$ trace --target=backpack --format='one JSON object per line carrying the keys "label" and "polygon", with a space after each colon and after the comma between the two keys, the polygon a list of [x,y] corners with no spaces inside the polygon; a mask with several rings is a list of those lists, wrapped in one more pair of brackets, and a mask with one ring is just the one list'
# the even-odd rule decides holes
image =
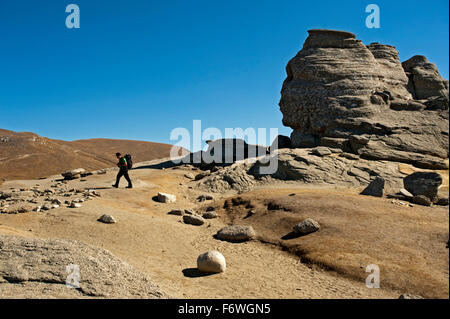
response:
{"label": "backpack", "polygon": [[133,165],[132,159],[130,154],[127,154],[123,157],[126,159],[127,163],[127,167],[128,169],[132,169]]}

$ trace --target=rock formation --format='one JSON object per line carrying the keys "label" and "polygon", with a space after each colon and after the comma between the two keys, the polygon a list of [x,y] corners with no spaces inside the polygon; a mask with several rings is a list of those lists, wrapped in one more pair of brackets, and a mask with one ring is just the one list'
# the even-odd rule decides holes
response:
{"label": "rock formation", "polygon": [[329,30],[311,30],[302,50],[286,65],[287,77],[284,82],[281,94],[280,108],[283,115],[283,124],[293,129],[291,136],[292,147],[315,147],[321,145],[334,148],[339,148],[346,152],[356,154],[366,159],[395,161],[412,164],[420,168],[443,169],[448,168],[449,138],[448,81],[442,79],[436,67],[423,56],[415,56],[402,64],[399,60],[397,50],[392,46],[375,43],[365,46],[353,33]]}
{"label": "rock formation", "polygon": [[[169,297],[145,275],[104,249],[94,247],[77,241],[61,240],[47,240],[0,235],[0,288],[2,298],[34,298],[38,297],[51,298],[163,298]],[[68,288],[66,284],[69,274],[66,267],[72,265],[78,266],[80,272],[79,281],[79,288],[75,289]]]}

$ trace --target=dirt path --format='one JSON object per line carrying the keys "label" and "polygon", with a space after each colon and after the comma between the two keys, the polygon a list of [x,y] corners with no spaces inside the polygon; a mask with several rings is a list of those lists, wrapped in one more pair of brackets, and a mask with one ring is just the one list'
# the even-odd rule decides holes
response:
{"label": "dirt path", "polygon": [[[196,192],[186,186],[188,181],[184,176],[185,170],[140,169],[130,172],[137,188],[130,190],[109,188],[115,177],[115,172],[89,177],[87,182],[70,182],[77,186],[103,188],[99,190],[103,197],[85,203],[82,208],[76,209],[62,208],[42,213],[33,213],[14,215],[0,215],[0,233],[12,233],[47,238],[75,239],[106,249],[147,274],[168,294],[181,298],[398,298],[399,292],[382,289],[368,289],[363,282],[350,280],[322,270],[313,269],[299,262],[298,258],[274,246],[255,241],[238,244],[233,244],[216,240],[212,236],[225,224],[219,219],[212,220],[200,227],[188,225],[181,222],[181,217],[166,214],[172,209],[196,207]],[[199,254],[215,248],[226,256],[228,270],[222,274],[207,276],[199,276],[195,271],[196,259]],[[151,200],[160,191],[177,194],[177,204],[163,204]],[[112,214],[118,221],[117,225],[107,225],[97,222],[97,218],[104,213]],[[23,182],[6,182],[1,188],[32,186],[38,181],[25,181]],[[37,182],[43,186],[50,181],[43,180]]]}

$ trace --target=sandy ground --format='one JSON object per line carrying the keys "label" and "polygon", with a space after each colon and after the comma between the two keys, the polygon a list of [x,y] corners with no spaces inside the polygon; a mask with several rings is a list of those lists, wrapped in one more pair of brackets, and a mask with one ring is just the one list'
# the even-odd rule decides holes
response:
{"label": "sandy ground", "polygon": [[[204,193],[188,187],[193,183],[184,176],[186,169],[160,169],[147,166],[143,169],[137,169],[130,172],[135,186],[133,190],[111,188],[116,172],[109,172],[105,175],[89,176],[85,182],[75,181],[70,182],[75,188],[80,187],[96,189],[101,193],[102,197],[84,203],[82,208],[75,209],[63,208],[44,212],[13,215],[0,214],[0,233],[45,238],[75,239],[106,249],[148,275],[167,293],[178,298],[397,298],[402,293],[407,292],[384,287],[369,290],[363,280],[349,278],[338,273],[301,263],[299,257],[282,249],[277,245],[256,240],[244,243],[234,244],[216,240],[212,236],[229,221],[226,216],[208,221],[202,227],[183,224],[181,217],[166,214],[173,209],[197,208],[199,204],[196,197]],[[199,254],[214,248],[222,252],[227,261],[227,271],[221,274],[204,276],[196,272],[196,259]],[[34,181],[9,181],[0,186],[0,190],[16,187],[30,187],[40,183],[42,189],[58,176],[44,180]],[[151,199],[160,191],[177,194],[177,202],[172,204],[159,203]],[[104,213],[113,215],[117,220],[117,224],[107,225],[96,221]],[[220,205],[225,198],[214,194],[215,200],[200,205]],[[290,185],[284,191],[288,193],[293,191],[294,186]],[[324,198],[332,190],[324,188]],[[127,186],[123,179],[121,187]]]}

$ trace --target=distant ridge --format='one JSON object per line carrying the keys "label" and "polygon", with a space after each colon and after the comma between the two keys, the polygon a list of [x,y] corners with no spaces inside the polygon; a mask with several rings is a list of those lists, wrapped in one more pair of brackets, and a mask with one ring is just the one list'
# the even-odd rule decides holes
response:
{"label": "distant ridge", "polygon": [[71,142],[46,138],[30,132],[14,132],[0,128],[0,183],[5,180],[28,179],[35,179],[61,173],[66,170],[82,167],[88,170],[94,170],[115,166],[115,152],[129,153],[133,155],[134,162],[146,161],[170,156],[171,145],[167,144],[142,141],[107,139],[100,138],[71,141]]}

